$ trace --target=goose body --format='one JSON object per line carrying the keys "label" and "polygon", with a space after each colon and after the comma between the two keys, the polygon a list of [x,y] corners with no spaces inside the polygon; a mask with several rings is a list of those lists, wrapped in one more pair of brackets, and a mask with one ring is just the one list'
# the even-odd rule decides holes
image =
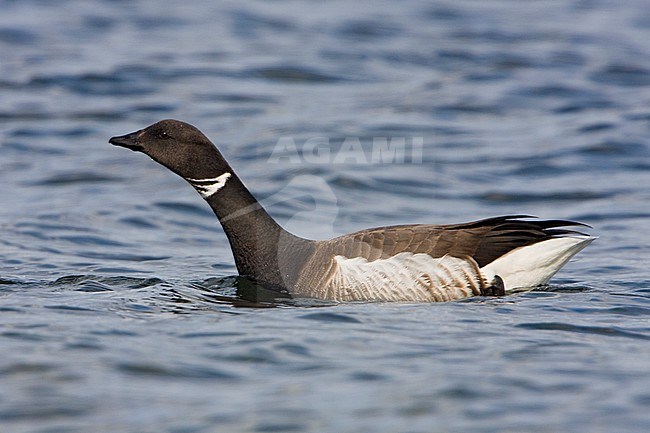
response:
{"label": "goose body", "polygon": [[545,284],[571,258],[595,239],[568,227],[585,226],[580,223],[563,220],[541,220],[523,215],[504,216],[451,225],[408,225],[373,228],[322,241],[310,240],[293,235],[278,225],[243,184],[215,146],[194,126],[175,120],[164,120],[136,132],[111,138],[109,143],[146,154],[189,182],[208,203],[221,223],[228,238],[239,273],[261,283],[287,292],[293,296],[339,301],[403,301],[426,302],[455,300],[477,295],[502,295],[515,289]]}

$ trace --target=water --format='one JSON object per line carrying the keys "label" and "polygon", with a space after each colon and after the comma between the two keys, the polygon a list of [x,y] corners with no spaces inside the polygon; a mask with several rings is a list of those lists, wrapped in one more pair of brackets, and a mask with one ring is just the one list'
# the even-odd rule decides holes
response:
{"label": "water", "polygon": [[[5,432],[501,432],[644,432],[650,430],[650,284],[648,244],[650,187],[650,15],[645,1],[584,1],[529,3],[494,1],[361,3],[337,2],[229,2],[71,1],[5,1],[0,3],[0,390],[0,431]],[[575,219],[591,224],[599,239],[562,270],[548,287],[501,298],[478,298],[443,304],[341,304],[274,298],[238,281],[226,238],[203,201],[188,185],[144,156],[108,145],[107,139],[170,117],[192,122],[213,139],[245,182],[283,224],[304,237],[323,238],[377,225],[465,221],[509,212]],[[421,158],[372,162],[372,145],[375,137],[403,138],[410,152],[422,138]],[[301,152],[313,137],[328,137],[332,153],[320,162]],[[348,145],[349,159],[333,162]],[[344,143],[347,137],[357,137],[360,148]],[[282,136],[296,147],[277,147]]]}

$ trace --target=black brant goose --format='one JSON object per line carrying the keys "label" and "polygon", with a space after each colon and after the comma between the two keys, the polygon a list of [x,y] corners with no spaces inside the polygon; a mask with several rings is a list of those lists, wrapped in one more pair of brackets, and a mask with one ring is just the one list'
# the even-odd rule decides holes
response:
{"label": "black brant goose", "polygon": [[339,301],[446,301],[477,295],[502,295],[515,289],[543,285],[571,258],[596,238],[565,227],[586,226],[568,220],[540,220],[524,215],[501,216],[467,223],[447,225],[405,225],[373,228],[322,241],[304,239],[285,231],[264,209],[244,185],[211,141],[193,125],[175,120],[163,120],[144,129],[109,139],[111,144],[142,152],[189,182],[208,203],[218,218],[229,240],[239,274],[260,283],[287,292],[293,296]]}

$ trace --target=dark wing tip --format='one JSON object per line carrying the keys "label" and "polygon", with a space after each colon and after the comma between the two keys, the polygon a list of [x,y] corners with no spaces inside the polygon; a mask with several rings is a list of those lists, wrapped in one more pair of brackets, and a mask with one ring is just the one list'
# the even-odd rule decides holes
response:
{"label": "dark wing tip", "polygon": [[555,219],[551,219],[545,220],[546,219],[532,221],[529,221],[543,228],[568,227],[573,227],[577,226],[589,228],[593,228],[593,227],[585,223],[580,222],[571,220]]}
{"label": "dark wing tip", "polygon": [[572,228],[577,227],[583,227],[592,228],[589,225],[571,220],[553,219],[546,220],[526,215],[510,215],[481,220],[470,224],[474,228],[484,231],[473,256],[479,265],[483,266],[514,249],[546,240],[568,236],[590,237],[590,235]]}

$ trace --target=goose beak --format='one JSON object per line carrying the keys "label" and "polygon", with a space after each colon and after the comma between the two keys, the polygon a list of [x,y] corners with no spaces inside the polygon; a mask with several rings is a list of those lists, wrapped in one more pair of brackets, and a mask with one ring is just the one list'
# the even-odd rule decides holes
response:
{"label": "goose beak", "polygon": [[124,147],[130,149],[134,151],[142,151],[143,148],[139,141],[140,130],[135,132],[120,136],[117,136],[110,138],[109,143],[117,146]]}

